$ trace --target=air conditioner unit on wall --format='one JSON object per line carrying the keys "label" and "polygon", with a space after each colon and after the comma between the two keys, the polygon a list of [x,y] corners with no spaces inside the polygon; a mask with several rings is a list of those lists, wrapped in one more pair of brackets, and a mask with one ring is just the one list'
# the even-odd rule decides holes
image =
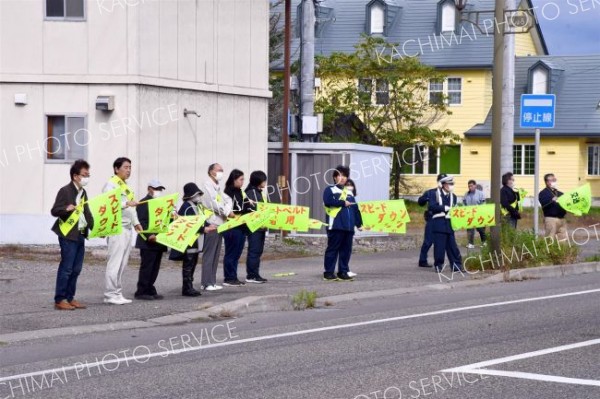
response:
{"label": "air conditioner unit on wall", "polygon": [[102,111],[113,111],[114,109],[114,96],[110,95],[112,96],[98,96],[96,100],[96,109]]}

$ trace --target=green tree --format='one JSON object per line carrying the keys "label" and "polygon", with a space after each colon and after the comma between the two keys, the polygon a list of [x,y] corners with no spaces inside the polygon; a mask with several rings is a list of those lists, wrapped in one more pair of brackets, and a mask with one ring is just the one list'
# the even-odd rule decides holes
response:
{"label": "green tree", "polygon": [[323,112],[326,141],[334,141],[339,134],[343,119],[360,119],[359,129],[353,122],[352,134],[343,134],[348,140],[378,144],[394,148],[394,161],[392,165],[391,184],[393,197],[398,199],[401,188],[410,189],[402,177],[403,173],[402,151],[417,145],[437,148],[444,144],[452,144],[460,141],[460,137],[450,130],[435,127],[435,123],[445,116],[451,114],[442,95],[429,99],[428,86],[430,81],[440,81],[446,78],[444,74],[412,57],[392,57],[397,45],[385,42],[382,38],[363,36],[361,42],[356,45],[353,53],[336,52],[327,57],[317,57],[317,74],[321,79],[321,94],[315,104],[316,112]]}

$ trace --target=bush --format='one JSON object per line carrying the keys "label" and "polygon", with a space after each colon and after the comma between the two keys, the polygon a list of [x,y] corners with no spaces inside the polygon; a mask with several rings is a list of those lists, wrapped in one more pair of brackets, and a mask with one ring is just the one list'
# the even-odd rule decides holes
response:
{"label": "bush", "polygon": [[467,269],[471,271],[478,270],[487,270],[508,268],[509,269],[515,269],[533,267],[548,265],[571,264],[575,262],[579,253],[579,249],[577,245],[568,240],[557,243],[556,238],[536,236],[532,230],[515,230],[505,225],[502,226],[501,248],[499,252],[495,253],[487,246],[483,248],[480,255],[466,262]]}
{"label": "bush", "polygon": [[292,305],[295,310],[302,310],[310,308],[314,308],[316,305],[317,294],[316,291],[308,291],[303,289],[292,297]]}

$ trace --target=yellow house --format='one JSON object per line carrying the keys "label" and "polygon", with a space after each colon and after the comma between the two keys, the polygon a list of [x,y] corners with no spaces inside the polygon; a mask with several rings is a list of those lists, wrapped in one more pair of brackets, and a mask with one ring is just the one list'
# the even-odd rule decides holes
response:
{"label": "yellow house", "polygon": [[[494,0],[469,0],[462,20],[452,0],[325,0],[318,3],[316,9],[317,19],[315,46],[315,54],[328,55],[335,51],[352,52],[362,34],[383,37],[387,42],[396,44],[393,54],[398,57],[418,57],[424,63],[435,67],[447,75],[445,82],[429,82],[429,98],[444,95],[452,114],[437,122],[435,127],[446,128],[461,136],[462,142],[457,146],[445,146],[440,150],[435,151],[417,147],[406,154],[396,154],[396,158],[404,164],[405,178],[413,190],[403,194],[416,194],[423,189],[435,186],[437,173],[455,174],[458,194],[467,187],[467,180],[474,179],[489,190],[491,163],[490,129],[492,96],[493,33],[494,27],[491,21]],[[561,189],[567,190],[589,181],[592,185],[594,196],[600,196],[600,149],[594,142],[600,138],[599,95],[591,91],[599,86],[600,74],[578,74],[588,67],[600,64],[599,57],[549,57],[541,29],[537,24],[528,33],[515,35],[516,45],[516,72],[515,115],[519,115],[519,99],[522,92],[553,93],[557,95],[557,128],[542,132],[541,151],[541,173],[553,172],[557,175]],[[518,185],[533,195],[533,132],[523,131],[516,125],[513,170]],[[292,44],[296,55],[299,44],[299,25],[296,17],[296,34]],[[572,103],[578,103],[587,113],[574,116]],[[534,9],[530,0],[520,2],[520,9]],[[299,14],[300,1],[296,0],[293,11]],[[475,12],[481,12],[475,24]],[[578,93],[582,98],[571,98]],[[465,16],[472,22],[464,22]]]}

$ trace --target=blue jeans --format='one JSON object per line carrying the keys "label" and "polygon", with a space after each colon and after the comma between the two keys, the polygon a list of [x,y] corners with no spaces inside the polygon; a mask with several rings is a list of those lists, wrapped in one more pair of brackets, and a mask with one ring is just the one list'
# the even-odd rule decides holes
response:
{"label": "blue jeans", "polygon": [[248,247],[246,267],[247,271],[247,278],[255,278],[260,277],[260,271],[259,273],[260,263],[260,259],[263,253],[265,241],[266,231],[262,230],[258,230],[248,235]]}
{"label": "blue jeans", "polygon": [[338,273],[347,273],[349,270],[349,263],[352,251],[354,232],[352,231],[338,230],[327,230],[328,242],[324,257],[324,269],[325,273],[334,273],[336,264],[338,262]]}
{"label": "blue jeans", "polygon": [[246,237],[246,231],[242,228],[236,228],[225,231],[223,234],[225,246],[224,265],[224,281],[233,281],[238,279],[237,274],[238,263],[244,248]]}
{"label": "blue jeans", "polygon": [[69,302],[73,300],[76,292],[76,286],[78,277],[82,269],[85,251],[85,239],[83,235],[79,235],[77,241],[73,241],[62,237],[58,238],[61,251],[61,261],[58,268],[56,283],[55,298],[54,298],[56,304],[66,299]]}
{"label": "blue jeans", "polygon": [[434,240],[433,235],[433,224],[431,221],[427,221],[425,225],[424,234],[424,239],[421,247],[419,259],[419,265],[426,265],[428,262],[427,257],[428,259],[428,252],[433,244]]}

